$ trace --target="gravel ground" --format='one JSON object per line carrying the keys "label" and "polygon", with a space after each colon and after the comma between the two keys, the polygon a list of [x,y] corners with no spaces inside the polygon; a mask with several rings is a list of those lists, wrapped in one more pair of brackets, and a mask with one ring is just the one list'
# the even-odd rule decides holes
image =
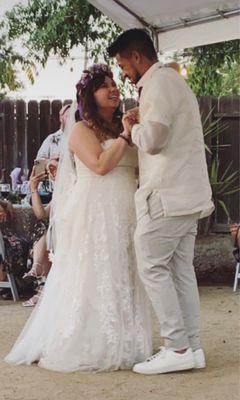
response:
{"label": "gravel ground", "polygon": [[[203,370],[169,374],[163,375],[145,376],[135,374],[130,371],[120,371],[108,373],[100,373],[96,374],[75,372],[70,374],[57,373],[41,369],[36,366],[9,366],[3,360],[20,331],[31,310],[22,307],[20,303],[16,304],[10,301],[0,301],[0,400],[93,400],[214,400],[236,400],[240,399],[239,374],[239,356],[240,352],[239,333],[239,288],[237,293],[233,293],[231,287],[200,287],[200,291],[202,310],[202,340],[207,359],[207,368]],[[160,343],[157,320],[153,317],[154,329],[154,343],[156,351]]]}

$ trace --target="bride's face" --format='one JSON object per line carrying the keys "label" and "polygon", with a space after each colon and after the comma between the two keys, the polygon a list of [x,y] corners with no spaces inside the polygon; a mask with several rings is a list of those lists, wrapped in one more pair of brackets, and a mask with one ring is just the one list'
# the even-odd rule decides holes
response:
{"label": "bride's face", "polygon": [[115,110],[119,105],[120,99],[120,93],[116,85],[116,84],[110,77],[106,76],[104,81],[99,88],[95,91],[94,96],[96,103],[98,108],[110,108]]}

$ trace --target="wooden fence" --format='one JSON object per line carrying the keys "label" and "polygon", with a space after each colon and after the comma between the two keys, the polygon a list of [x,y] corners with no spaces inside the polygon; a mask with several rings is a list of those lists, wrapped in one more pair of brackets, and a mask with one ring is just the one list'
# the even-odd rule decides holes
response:
{"label": "wooden fence", "polygon": [[63,103],[59,100],[52,101],[44,100],[39,103],[36,101],[30,101],[27,103],[22,100],[12,101],[8,100],[0,101],[0,167],[5,167],[8,173],[16,166],[32,169],[33,161],[42,142],[49,134],[54,132],[59,129],[59,112],[63,104],[71,103],[67,100]]}
{"label": "wooden fence", "polygon": [[[14,167],[19,166],[23,168],[27,168],[31,171],[34,159],[41,144],[48,134],[55,132],[59,127],[59,111],[63,104],[71,103],[68,99],[63,103],[59,100],[50,101],[44,100],[39,103],[36,101],[30,101],[26,103],[22,100],[13,101],[9,100],[0,101],[0,168],[6,168],[8,175]],[[239,149],[240,145],[240,96],[216,98],[210,96],[199,98],[201,113],[204,119],[213,108],[212,119],[221,119],[221,123],[227,124],[227,129],[219,137],[220,144],[227,144],[229,145],[219,152],[220,166],[220,176],[224,171],[232,160],[232,171],[240,170],[240,153]],[[230,210],[231,218],[236,221],[240,221],[240,208],[239,210],[240,197],[238,193],[227,198],[226,202]],[[215,215],[215,221],[220,229],[222,224],[228,223],[226,216],[218,206]],[[211,139],[209,136],[207,144],[211,144]]]}
{"label": "wooden fence", "polygon": [[[211,110],[213,110],[211,117],[212,120],[218,120],[219,130],[221,130],[220,126],[225,126],[224,131],[219,134],[217,139],[219,145],[227,145],[221,148],[218,152],[219,166],[219,176],[220,178],[231,162],[231,172],[237,171],[240,172],[240,96],[225,97],[219,98],[209,96],[207,97],[203,97],[199,99],[199,103],[203,121]],[[230,213],[231,220],[229,220],[221,207],[217,205],[214,216],[215,218],[215,224],[214,231],[223,231],[230,229],[226,227],[231,221],[240,222],[240,192],[227,196],[223,199]],[[206,139],[209,145],[216,144],[216,138],[212,140],[210,136]],[[240,187],[240,174],[234,185]]]}

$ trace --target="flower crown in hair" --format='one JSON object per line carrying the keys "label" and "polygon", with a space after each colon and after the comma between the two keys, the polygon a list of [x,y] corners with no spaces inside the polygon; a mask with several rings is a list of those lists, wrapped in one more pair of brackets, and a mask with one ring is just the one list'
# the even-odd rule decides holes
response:
{"label": "flower crown in hair", "polygon": [[79,81],[76,85],[77,93],[79,94],[81,91],[82,90],[86,88],[90,82],[94,77],[94,76],[99,74],[102,75],[107,75],[111,77],[112,79],[113,75],[112,72],[108,66],[109,65],[103,64],[94,64],[88,69],[83,71],[83,73],[80,80]]}
{"label": "flower crown in hair", "polygon": [[[76,87],[78,95],[82,93],[80,92],[85,89],[94,77],[94,76],[99,75],[106,75],[112,78],[113,76],[112,72],[108,66],[109,65],[103,64],[93,64],[88,70],[84,70],[82,74],[81,78],[77,84],[76,83]],[[80,97],[77,108],[79,112],[79,116],[81,120],[84,119],[82,101]]]}

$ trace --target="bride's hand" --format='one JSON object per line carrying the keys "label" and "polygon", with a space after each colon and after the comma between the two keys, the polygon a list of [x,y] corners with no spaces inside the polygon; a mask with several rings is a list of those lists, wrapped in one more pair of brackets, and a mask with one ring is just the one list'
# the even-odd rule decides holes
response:
{"label": "bride's hand", "polygon": [[139,123],[139,107],[135,107],[127,111],[126,115],[128,115],[131,119],[135,121],[135,123]]}
{"label": "bride's hand", "polygon": [[129,136],[131,135],[132,124],[128,116],[125,114],[122,118],[122,126],[123,124],[124,131],[128,137]]}
{"label": "bride's hand", "polygon": [[122,118],[122,122],[124,129],[124,131],[126,131],[128,136],[131,136],[131,132],[133,125],[137,123],[136,114],[129,111],[125,114],[124,114]]}

